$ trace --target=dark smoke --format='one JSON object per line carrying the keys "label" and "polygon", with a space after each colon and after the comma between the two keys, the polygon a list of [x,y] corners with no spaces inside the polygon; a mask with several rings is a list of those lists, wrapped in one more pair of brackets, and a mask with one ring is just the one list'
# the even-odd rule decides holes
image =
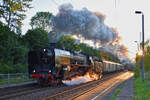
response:
{"label": "dark smoke", "polygon": [[121,44],[107,44],[109,45],[104,45],[101,47],[100,48],[102,51],[111,53],[111,54],[115,56],[121,60],[125,59],[123,58],[128,59],[128,49],[125,45]]}
{"label": "dark smoke", "polygon": [[[75,10],[71,4],[64,4],[59,7],[59,11],[56,16],[53,16],[52,19],[53,29],[56,38],[60,37],[62,34],[66,34],[75,35],[83,38],[88,40],[92,40],[94,43],[95,44],[99,44],[102,50],[111,53],[119,58],[123,58],[125,55],[125,59],[128,55],[128,51],[127,48],[123,45],[121,45],[119,44],[121,39],[118,35],[117,29],[108,27],[104,22],[105,20],[105,15],[101,14],[103,13],[96,12],[92,12],[85,8],[84,8],[81,10]],[[53,39],[56,40],[58,39]]]}
{"label": "dark smoke", "polygon": [[97,40],[98,41],[102,44],[112,42],[114,41],[118,38],[118,34],[113,30],[104,24],[104,22],[105,16],[103,14],[96,12],[94,13],[85,8],[84,8],[81,10],[74,10],[72,5],[70,4],[64,4],[59,7],[59,13],[55,16],[52,18],[52,22],[55,29],[59,32],[63,32],[74,35],[80,35],[86,39],[93,40],[93,41]]}

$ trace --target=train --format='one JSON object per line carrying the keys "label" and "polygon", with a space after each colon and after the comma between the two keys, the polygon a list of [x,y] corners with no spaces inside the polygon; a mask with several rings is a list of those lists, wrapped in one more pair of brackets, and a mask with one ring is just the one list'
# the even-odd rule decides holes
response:
{"label": "train", "polygon": [[115,72],[120,71],[124,69],[124,67],[122,64],[104,60],[100,59],[96,57],[90,56],[90,55],[72,51],[55,48],[54,46],[48,46],[38,50],[30,51],[29,50],[28,57],[28,67],[29,77],[37,79],[39,84],[41,85],[45,85],[45,84],[49,85],[53,85],[57,84],[62,83],[62,80],[70,80],[72,77],[85,75],[88,72],[92,74],[93,73],[97,74],[99,79],[101,79],[104,74],[107,73]]}

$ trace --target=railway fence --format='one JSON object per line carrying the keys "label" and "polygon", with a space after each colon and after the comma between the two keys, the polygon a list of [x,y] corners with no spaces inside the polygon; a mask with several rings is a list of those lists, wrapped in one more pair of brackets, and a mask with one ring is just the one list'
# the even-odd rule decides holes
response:
{"label": "railway fence", "polygon": [[29,79],[28,74],[29,73],[12,73],[14,74],[10,73],[12,74],[9,73],[7,74],[0,74],[0,85],[6,84],[17,83],[27,81],[32,79]]}

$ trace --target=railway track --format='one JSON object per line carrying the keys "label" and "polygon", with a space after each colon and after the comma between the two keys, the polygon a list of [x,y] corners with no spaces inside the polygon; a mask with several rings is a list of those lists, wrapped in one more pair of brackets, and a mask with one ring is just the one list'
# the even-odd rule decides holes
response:
{"label": "railway track", "polygon": [[0,97],[7,94],[10,94],[15,92],[19,92],[27,89],[33,87],[37,87],[37,84],[30,84],[28,85],[21,86],[9,87],[0,89]]}
{"label": "railway track", "polygon": [[[36,84],[31,84],[33,85],[22,86],[10,88],[0,89],[0,100],[33,100],[37,100],[37,98],[36,99],[32,96],[34,95],[34,96],[39,93],[39,98],[38,98],[38,100],[42,100],[40,99],[39,99],[40,97],[41,98],[43,94],[40,94],[41,93],[42,93],[46,94],[43,92],[48,91],[52,93],[50,94],[54,94],[59,92],[57,91],[61,91],[72,88],[72,86],[70,87],[67,86],[62,84],[54,87],[51,86],[51,87],[48,86],[42,87]],[[34,98],[29,98],[32,97]]]}
{"label": "railway track", "polygon": [[[122,72],[115,74],[111,74],[107,75],[103,78],[101,80],[93,81],[86,83],[70,87],[71,86],[63,86],[65,85],[53,87],[40,87],[39,85],[35,84],[24,86],[14,87],[12,88],[0,89],[0,100],[7,100],[11,99],[12,100],[16,98],[20,98],[19,100],[21,100],[21,98],[20,97],[30,94],[29,95],[31,94],[32,97],[32,93],[36,94],[37,93],[43,92],[48,90],[49,91],[53,91],[50,96],[48,95],[46,96],[47,98],[44,97],[38,100],[44,99],[42,100],[66,100],[71,97],[72,97],[71,99],[76,97],[86,92],[90,91],[91,87],[94,87],[101,84],[105,81],[122,73]],[[58,89],[56,92],[55,90],[57,89],[60,88],[58,92]],[[64,90],[61,88],[65,88]],[[67,87],[69,88],[67,89],[66,87]],[[25,98],[24,100],[26,100]]]}
{"label": "railway track", "polygon": [[78,86],[68,90],[54,94],[55,95],[51,95],[46,98],[42,99],[45,100],[69,100],[67,99],[71,100],[78,97],[79,96],[90,91],[92,88],[102,84],[109,79],[114,77],[122,73],[122,72],[115,74],[111,74],[107,75],[100,80],[88,82],[89,83],[82,84]]}

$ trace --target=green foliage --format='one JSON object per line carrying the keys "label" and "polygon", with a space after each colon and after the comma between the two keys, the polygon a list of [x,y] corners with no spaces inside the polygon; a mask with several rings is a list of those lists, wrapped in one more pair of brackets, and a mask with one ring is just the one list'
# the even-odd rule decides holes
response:
{"label": "green foliage", "polygon": [[24,59],[25,53],[27,52],[27,48],[22,45],[19,43],[19,38],[21,38],[12,31],[10,31],[10,29],[6,26],[4,26],[1,22],[0,25],[0,41],[1,39],[0,44],[0,52],[1,50],[0,55],[1,60],[3,60],[3,63],[7,63],[16,64],[17,61],[18,63],[19,59],[21,59],[20,62],[25,62],[23,61]]}
{"label": "green foliage", "polygon": [[22,73],[27,72],[28,69],[26,68],[28,68],[27,64],[25,64],[17,63],[17,64],[13,66],[12,65],[13,69],[12,73]]}
{"label": "green foliage", "polygon": [[[18,35],[17,35],[6,26],[5,26],[0,22],[0,49],[1,53],[0,51],[0,72],[6,73],[9,72],[19,72],[24,71],[24,70],[23,66],[24,68],[25,67],[24,65],[27,61],[27,56],[28,48],[26,46],[22,45],[20,41],[21,39],[22,38]],[[19,65],[18,64],[21,66],[22,66],[22,68],[20,68],[20,69],[17,67],[15,67]],[[16,70],[17,68],[19,69],[17,70]]]}
{"label": "green foliage", "polygon": [[0,52],[0,73],[16,73],[27,72],[27,56],[29,49],[34,50],[34,49],[38,49],[46,45],[48,45],[49,42],[48,37],[48,33],[45,31],[41,29],[39,29],[29,30],[25,36],[21,37],[19,37],[21,36],[14,33],[16,32],[11,31],[9,27],[4,25],[0,21]]}
{"label": "green foliage", "polygon": [[79,50],[83,53],[88,54],[92,56],[98,56],[96,57],[101,58],[101,52],[98,50],[94,49],[94,48],[83,43],[81,43],[80,45],[79,43],[79,48],[82,50]]}
{"label": "green foliage", "polygon": [[49,32],[52,27],[51,28],[50,21],[52,14],[48,12],[37,12],[36,15],[31,18],[31,20],[30,24],[32,28],[33,29],[37,28],[41,28],[48,32]]}
{"label": "green foliage", "polygon": [[70,36],[66,36],[65,35],[61,36],[57,43],[56,42],[57,47],[65,49],[75,50],[76,49],[75,46],[75,39]]}
{"label": "green foliage", "polygon": [[62,35],[64,36],[60,37],[59,41],[57,43],[57,47],[67,49],[74,51],[79,51],[79,52],[93,56],[97,56],[97,57],[101,58],[101,52],[100,51],[93,48],[94,47],[88,46],[88,45],[84,43],[76,44],[76,40],[71,36],[66,36]]}
{"label": "green foliage", "polygon": [[27,64],[18,63],[14,65],[12,64],[0,64],[0,73],[4,73],[2,74],[7,73],[20,73],[27,72],[27,67],[28,69]]}
{"label": "green foliage", "polygon": [[25,17],[26,15],[24,14],[28,8],[31,8],[30,2],[33,0],[2,0],[0,3],[0,18],[3,18],[7,24],[8,27],[12,30],[16,31],[17,33],[21,33],[21,29],[22,21]]}
{"label": "green foliage", "polygon": [[148,40],[144,43],[145,47],[145,55],[150,55],[150,40]]}
{"label": "green foliage", "polygon": [[23,36],[24,42],[25,43],[27,44],[29,49],[32,50],[36,50],[40,48],[49,44],[48,33],[42,29],[40,28],[35,28],[37,29],[29,30],[28,30],[26,34]]}
{"label": "green foliage", "polygon": [[112,96],[110,100],[115,100],[116,97],[120,91],[120,87],[119,89],[116,89],[114,94]]}
{"label": "green foliage", "polygon": [[8,65],[9,64],[0,64],[0,73],[9,73],[13,72],[13,67]]}
{"label": "green foliage", "polygon": [[150,89],[149,85],[150,81],[150,77],[149,79],[145,79],[144,83],[143,81],[142,83],[142,79],[139,75],[139,77],[135,78],[134,83],[134,88],[135,86],[134,92],[135,96],[134,99],[137,100],[150,100]]}
{"label": "green foliage", "polygon": [[137,67],[135,67],[134,72],[134,77],[136,78],[140,76],[140,69]]}
{"label": "green foliage", "polygon": [[150,55],[145,55],[144,60],[145,67],[144,65],[145,68],[146,73],[147,72],[150,71]]}

